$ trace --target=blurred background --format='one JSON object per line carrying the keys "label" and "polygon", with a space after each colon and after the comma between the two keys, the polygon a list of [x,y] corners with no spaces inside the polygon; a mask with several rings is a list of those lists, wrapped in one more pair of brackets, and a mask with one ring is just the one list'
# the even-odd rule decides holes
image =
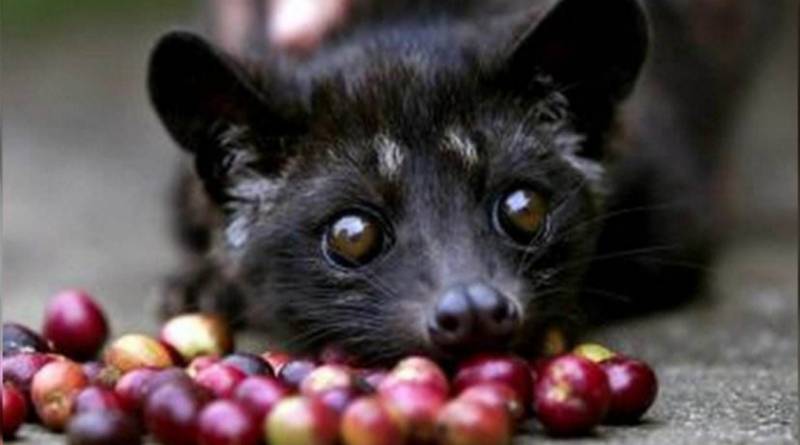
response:
{"label": "blurred background", "polygon": [[[85,0],[78,2],[43,0],[4,0],[2,4],[2,126],[3,235],[2,318],[39,326],[45,301],[57,290],[67,287],[85,287],[107,307],[115,332],[155,331],[155,291],[161,277],[178,262],[168,230],[167,193],[179,155],[148,105],[144,82],[149,49],[160,34],[174,27],[206,30],[205,2],[176,0]],[[663,366],[666,380],[707,382],[691,395],[701,404],[713,403],[702,395],[727,381],[737,383],[754,373],[766,387],[754,387],[746,413],[715,411],[710,404],[706,416],[666,408],[687,396],[677,388],[663,396],[661,417],[701,433],[710,420],[731,436],[748,430],[781,440],[796,439],[797,364],[798,176],[797,141],[797,1],[791,1],[774,37],[761,55],[757,72],[736,114],[734,129],[727,136],[723,208],[726,213],[725,247],[712,272],[711,297],[679,311],[636,320],[598,334],[620,348]],[[771,413],[772,422],[750,418],[765,409]]]}
{"label": "blurred background", "polygon": [[161,275],[171,267],[174,252],[168,232],[166,195],[178,155],[150,108],[144,86],[148,52],[158,36],[166,30],[178,26],[201,28],[201,2],[152,0],[92,1],[70,2],[42,0],[3,1],[2,70],[3,142],[3,288],[4,318],[18,320],[38,326],[46,298],[59,288],[79,286],[96,295],[108,307],[116,332],[155,328],[153,291]]}

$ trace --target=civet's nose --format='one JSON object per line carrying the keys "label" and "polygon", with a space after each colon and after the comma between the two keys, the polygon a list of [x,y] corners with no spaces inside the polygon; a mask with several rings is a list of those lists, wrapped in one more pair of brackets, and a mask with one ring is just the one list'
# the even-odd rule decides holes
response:
{"label": "civet's nose", "polygon": [[466,285],[462,284],[451,287],[440,297],[429,318],[428,327],[430,336],[435,345],[444,350],[455,352],[460,350],[487,345],[502,346],[502,342],[508,339],[518,327],[520,320],[519,313],[509,298],[482,282],[478,282]]}

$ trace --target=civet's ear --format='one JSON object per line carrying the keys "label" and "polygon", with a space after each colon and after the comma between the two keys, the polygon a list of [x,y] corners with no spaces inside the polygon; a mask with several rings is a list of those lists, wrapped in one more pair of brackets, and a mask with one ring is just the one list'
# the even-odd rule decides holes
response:
{"label": "civet's ear", "polygon": [[191,33],[177,31],[163,36],[156,45],[150,60],[148,82],[150,97],[157,112],[172,137],[184,148],[192,152],[203,149],[214,127],[227,124],[246,125],[263,102],[240,66],[200,37]]}
{"label": "civet's ear", "polygon": [[519,36],[503,57],[500,70],[503,83],[523,90],[542,74],[549,76],[570,101],[571,109],[579,121],[591,128],[606,125],[609,109],[630,93],[644,63],[649,43],[648,24],[643,9],[637,0],[559,0],[544,15]]}
{"label": "civet's ear", "polygon": [[297,132],[296,113],[272,96],[257,88],[242,65],[198,36],[190,33],[177,31],[167,34],[160,39],[152,54],[149,67],[148,86],[151,100],[161,120],[175,141],[183,148],[195,155],[198,173],[212,196],[221,200],[228,198],[243,176],[268,175],[278,171],[286,157],[280,138]]}

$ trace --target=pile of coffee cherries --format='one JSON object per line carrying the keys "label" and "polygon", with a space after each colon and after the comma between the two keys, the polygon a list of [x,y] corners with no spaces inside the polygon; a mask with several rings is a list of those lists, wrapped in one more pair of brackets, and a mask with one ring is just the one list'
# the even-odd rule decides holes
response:
{"label": "pile of coffee cherries", "polygon": [[452,373],[452,379],[438,364],[422,356],[406,357],[390,369],[365,369],[349,365],[345,356],[331,348],[317,358],[293,358],[278,352],[255,354],[234,352],[233,336],[223,321],[211,315],[191,314],[176,317],[164,324],[158,337],[131,333],[114,339],[100,354],[109,334],[107,319],[95,301],[83,291],[64,291],[48,303],[42,335],[17,323],[3,324],[2,437],[13,437],[23,422],[37,422],[54,431],[64,431],[70,445],[138,445],[147,433],[163,445],[400,445],[405,444],[492,445],[509,444],[515,431],[543,429],[547,434],[561,436],[583,435],[602,423],[634,423],[647,411],[657,395],[657,378],[649,366],[595,344],[584,344],[568,353],[528,361],[512,355],[481,354],[464,361]]}

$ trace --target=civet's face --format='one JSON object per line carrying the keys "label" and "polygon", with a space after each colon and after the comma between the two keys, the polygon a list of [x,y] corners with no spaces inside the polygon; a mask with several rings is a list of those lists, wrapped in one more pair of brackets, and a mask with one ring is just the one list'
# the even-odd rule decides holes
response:
{"label": "civet's face", "polygon": [[[442,66],[432,54],[392,58],[363,51],[362,69],[309,83],[304,101],[293,101],[273,90],[254,88],[230,60],[196,38],[182,34],[165,37],[154,54],[150,88],[155,105],[174,137],[196,155],[197,169],[211,195],[227,212],[226,245],[247,298],[246,315],[251,323],[262,327],[292,352],[310,352],[332,343],[367,361],[388,360],[410,352],[445,357],[486,348],[527,348],[543,325],[574,315],[573,296],[596,235],[590,222],[598,214],[604,170],[590,155],[599,149],[609,118],[592,119],[603,112],[610,117],[614,101],[626,93],[637,74],[644,51],[643,23],[636,2],[619,0],[609,3],[631,20],[627,27],[607,32],[605,24],[587,23],[586,36],[566,35],[560,23],[578,13],[586,23],[584,2],[565,0],[492,64],[480,63],[465,53]],[[600,60],[591,52],[607,51],[606,45],[618,45],[610,60]],[[190,77],[188,87],[180,82],[197,71],[208,78]],[[604,31],[602,42],[593,40],[592,31]],[[590,67],[597,72],[590,80],[582,78]],[[582,81],[570,91],[562,85]]]}

